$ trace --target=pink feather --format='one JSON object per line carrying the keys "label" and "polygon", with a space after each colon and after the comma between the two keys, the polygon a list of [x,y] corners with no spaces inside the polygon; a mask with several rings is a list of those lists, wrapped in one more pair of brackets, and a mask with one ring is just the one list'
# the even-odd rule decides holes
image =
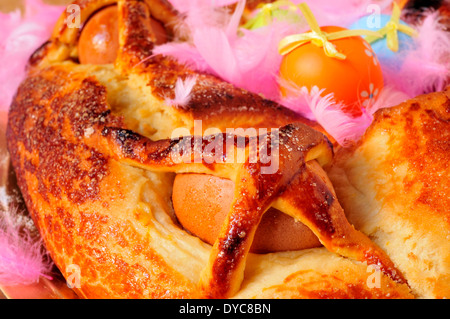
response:
{"label": "pink feather", "polygon": [[363,108],[363,115],[359,117],[354,117],[342,111],[343,105],[335,102],[333,93],[322,96],[324,90],[314,86],[310,91],[305,87],[297,87],[291,83],[286,83],[281,80],[279,80],[286,92],[286,96],[280,97],[279,103],[309,119],[318,122],[324,129],[330,135],[342,146],[346,146],[352,141],[356,140],[362,136],[367,128],[371,123],[373,119],[372,114]]}
{"label": "pink feather", "polygon": [[379,109],[387,108],[396,106],[404,102],[410,98],[406,93],[395,88],[396,87],[386,85],[381,91],[375,101],[367,107],[367,111],[371,114],[375,114]]}
{"label": "pink feather", "polygon": [[205,72],[203,73],[211,72],[209,65],[207,64],[205,60],[200,54],[197,48],[190,44],[186,42],[171,42],[166,44],[155,47],[153,51],[154,55],[160,55],[169,56],[176,60],[180,63],[185,65],[199,72]]}
{"label": "pink feather", "polygon": [[[241,17],[245,1],[239,1],[235,12],[230,16],[228,11],[220,11],[216,8],[190,7],[186,12],[186,23],[189,42],[179,42],[171,43],[160,46],[155,49],[155,54],[163,54],[171,56],[201,72],[206,72],[217,76],[230,83],[278,102],[309,119],[317,121],[331,135],[342,145],[361,136],[372,121],[372,114],[365,110],[362,116],[355,118],[341,111],[342,105],[335,103],[332,95],[320,96],[323,91],[317,90],[310,92],[305,88],[297,88],[283,85],[291,92],[285,97],[280,96],[278,72],[282,58],[277,49],[279,41],[287,35],[305,31],[304,23],[295,24],[279,21],[275,21],[269,26],[253,30],[238,29],[238,22]],[[310,3],[316,10],[321,12],[322,19],[331,19],[338,14],[342,17],[335,5],[321,1],[321,7],[315,2]],[[352,4],[361,14],[365,14],[366,5]],[[213,11],[212,19],[198,18],[205,14],[208,10]],[[356,14],[352,12],[353,20]],[[383,107],[380,102],[377,107]],[[348,12],[346,18],[350,16]]]}
{"label": "pink feather", "polygon": [[238,0],[192,0],[188,1],[180,0],[169,0],[180,13],[183,18],[174,28],[176,32],[175,41],[177,38],[183,41],[191,39],[192,31],[201,28],[207,28],[211,27],[225,29],[230,24],[232,15],[230,13],[230,8],[226,7],[225,5],[236,3]]}
{"label": "pink feather", "polygon": [[45,4],[39,0],[26,0],[24,16],[19,10],[9,13],[0,13],[0,110],[6,111],[9,107],[13,96],[18,86],[25,76],[25,68],[31,54],[49,38],[52,29],[56,21],[63,11],[63,7],[52,6]]}
{"label": "pink feather", "polygon": [[183,80],[182,78],[178,78],[176,82],[174,91],[175,97],[172,99],[166,97],[165,102],[167,105],[177,106],[183,108],[189,103],[191,96],[192,91],[194,87],[197,82],[197,76],[190,76]]}
{"label": "pink feather", "polygon": [[222,7],[230,5],[235,3],[239,0],[188,0],[190,1],[182,0],[169,0],[169,1],[176,10],[182,14],[187,12],[193,9],[193,8],[206,7]]}
{"label": "pink feather", "polygon": [[[186,14],[185,24],[181,29],[181,38],[188,38],[188,42],[172,42],[155,48],[154,53],[173,57],[180,62],[195,68],[197,71],[209,73],[217,76],[230,83],[254,93],[261,94],[267,98],[275,100],[278,96],[277,76],[282,58],[278,53],[277,49],[279,41],[285,36],[298,31],[299,26],[277,20],[270,26],[251,31],[238,28],[245,5],[245,1],[240,0],[235,10],[231,15],[227,9],[208,6],[192,7]],[[213,14],[207,14],[208,10]]]}
{"label": "pink feather", "polygon": [[21,213],[9,203],[5,193],[5,189],[3,187],[0,191],[1,202],[0,205],[0,286],[26,285],[38,282],[41,276],[51,279],[48,275],[51,271],[53,265],[44,248],[38,235],[34,235],[35,229],[31,218]]}
{"label": "pink feather", "polygon": [[[225,32],[230,22],[231,15],[228,9],[224,8],[214,1],[204,0],[183,1],[179,0],[169,0],[184,18],[178,24],[174,26],[175,31],[175,37],[173,41],[169,43],[155,47],[153,51],[155,55],[162,55],[169,56],[175,59],[179,62],[187,65],[200,72],[212,72],[211,68],[206,62],[204,58],[200,53],[198,49],[193,43],[194,34],[197,30],[204,29],[219,29]],[[236,0],[228,2],[236,2]]]}
{"label": "pink feather", "polygon": [[309,100],[309,106],[316,120],[340,145],[345,146],[349,145],[352,142],[357,140],[362,136],[373,121],[373,116],[362,107],[363,114],[358,117],[354,117],[342,111],[343,105],[335,102],[333,94],[331,93],[321,97],[322,90],[318,90],[312,94]]}
{"label": "pink feather", "polygon": [[415,46],[404,54],[404,60],[400,69],[391,67],[388,65],[382,65],[383,71],[387,84],[393,86],[397,89],[404,92],[410,97],[414,97],[420,94],[443,90],[448,83],[450,75],[450,33],[444,29],[444,25],[440,21],[439,12],[429,11],[426,15],[421,24],[417,27],[418,37],[414,39]]}
{"label": "pink feather", "polygon": [[395,89],[391,87],[384,87],[378,96],[377,100],[366,108],[360,106],[363,113],[360,117],[354,117],[342,111],[343,105],[335,102],[333,94],[323,95],[324,89],[320,89],[316,86],[309,90],[305,87],[298,87],[293,83],[285,81],[281,77],[278,81],[285,91],[285,96],[280,96],[277,102],[286,107],[300,114],[306,118],[318,122],[340,145],[345,146],[361,137],[373,121],[373,115],[380,109],[395,106],[405,101],[409,98],[404,92]]}

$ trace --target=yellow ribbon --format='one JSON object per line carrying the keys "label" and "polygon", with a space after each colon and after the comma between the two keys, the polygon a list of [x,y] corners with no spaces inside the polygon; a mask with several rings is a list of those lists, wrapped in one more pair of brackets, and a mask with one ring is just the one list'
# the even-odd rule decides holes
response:
{"label": "yellow ribbon", "polygon": [[[391,18],[389,22],[382,28],[378,31],[382,36],[386,38],[387,45],[390,50],[394,52],[397,52],[399,48],[398,37],[398,31],[406,34],[412,37],[417,35],[417,31],[410,27],[399,23],[400,21],[401,9],[398,4],[394,1],[393,8]],[[372,43],[379,39],[372,36],[367,36],[365,39],[367,42]]]}
{"label": "yellow ribbon", "polygon": [[345,38],[364,35],[371,36],[375,38],[382,38],[382,35],[378,32],[367,30],[345,30],[329,33],[323,32],[317,22],[314,16],[306,3],[300,3],[299,7],[312,31],[301,34],[291,35],[286,37],[280,41],[278,50],[281,55],[285,55],[299,47],[310,42],[319,47],[323,47],[326,56],[342,60],[346,59],[346,56],[338,51],[335,46],[329,41]]}
{"label": "yellow ribbon", "polygon": [[294,12],[298,10],[297,6],[290,1],[286,0],[281,0],[271,3],[263,4],[259,4],[257,7],[260,11],[243,26],[244,28],[249,29],[254,29],[263,26],[269,25],[273,21],[274,13],[279,10],[283,9],[284,10],[288,10]]}

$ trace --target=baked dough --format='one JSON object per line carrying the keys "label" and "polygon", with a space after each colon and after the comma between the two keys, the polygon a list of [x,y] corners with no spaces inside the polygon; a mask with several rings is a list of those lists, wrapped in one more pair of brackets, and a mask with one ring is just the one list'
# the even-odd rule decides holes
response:
{"label": "baked dough", "polygon": [[[402,274],[383,251],[347,221],[321,166],[328,164],[332,157],[332,144],[321,128],[276,104],[207,75],[197,73],[164,57],[151,57],[154,38],[149,22],[150,15],[170,27],[179,17],[165,1],[119,0],[120,51],[115,65],[82,65],[76,62],[78,31],[66,27],[62,16],[51,39],[31,57],[29,75],[19,88],[10,110],[7,137],[12,162],[27,206],[55,263],[67,280],[77,276],[75,290],[83,298],[198,298],[202,297],[275,298],[413,298]],[[170,139],[174,129],[182,127],[193,133],[194,120],[202,120],[203,129],[214,127],[222,131],[229,127],[280,128],[280,173],[264,179],[255,165],[175,165],[168,155],[181,139]],[[183,230],[175,219],[170,199],[174,174],[182,172],[207,173],[239,181],[231,218],[225,224],[220,237],[212,247]],[[247,253],[259,217],[270,205],[299,219],[318,236],[325,248],[265,254]],[[166,98],[172,98],[177,79],[195,75],[197,83],[187,106],[166,105]],[[82,23],[93,13],[116,1],[98,0],[79,1]],[[311,201],[297,201],[295,193],[309,189]],[[320,209],[321,215],[305,211],[304,203]],[[378,264],[381,271],[373,273],[369,264]],[[320,187],[311,189],[306,180]],[[271,139],[276,129],[263,138]],[[238,241],[233,226],[240,230]],[[374,274],[380,279],[371,283]],[[73,275],[73,266],[80,271]]]}
{"label": "baked dough", "polygon": [[352,147],[338,150],[328,174],[333,183],[339,199],[350,222],[365,233],[386,251],[405,276],[415,295],[424,298],[450,298],[450,136],[450,88],[445,91],[423,95],[392,108],[379,111],[376,115],[374,122],[360,141]]}

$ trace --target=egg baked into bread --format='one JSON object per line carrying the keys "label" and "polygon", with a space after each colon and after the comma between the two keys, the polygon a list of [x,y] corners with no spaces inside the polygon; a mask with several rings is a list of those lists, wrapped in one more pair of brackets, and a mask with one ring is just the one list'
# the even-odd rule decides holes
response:
{"label": "egg baked into bread", "polygon": [[[406,192],[416,192],[415,178],[420,175],[420,183],[428,183],[420,204],[440,211],[429,216],[446,222],[428,226],[430,238],[396,228],[413,219],[413,228],[424,217],[406,197],[399,200],[383,186],[372,186],[378,179],[367,172],[383,174],[388,164],[368,161],[356,148],[342,151],[320,126],[277,104],[207,74],[202,74],[161,55],[152,55],[159,26],[169,40],[180,16],[165,0],[80,0],[81,23],[88,29],[89,20],[111,8],[117,15],[118,41],[113,63],[91,63],[79,42],[86,30],[67,27],[65,13],[60,19],[50,40],[31,56],[28,77],[19,88],[9,113],[7,136],[11,158],[26,205],[54,262],[67,279],[72,265],[76,265],[81,272],[79,285],[73,289],[83,298],[391,298],[448,297],[448,250],[443,242],[448,234],[448,218],[445,214],[447,190],[433,181],[448,173],[448,94],[440,93],[419,98],[418,102],[383,111],[357,147],[367,150],[369,159],[378,149],[370,138],[387,140],[383,126],[409,133],[415,127],[440,130],[442,136],[424,134],[414,139],[404,138],[387,142],[396,164],[427,153],[424,145],[431,144],[445,155],[438,161],[425,159],[426,177],[416,164],[417,174],[408,175],[406,166],[385,177],[402,184]],[[367,178],[367,199],[351,195],[353,184],[344,186],[354,167],[367,167],[361,178]],[[177,81],[195,80],[188,102],[182,106],[168,103],[176,97]],[[242,139],[226,132],[231,128],[267,129]],[[399,111],[412,108],[411,121],[394,122]],[[223,149],[210,147],[213,140],[232,141]],[[430,274],[419,271],[409,258],[430,270]],[[410,244],[399,251],[397,240],[407,240]],[[255,139],[260,146],[256,157],[251,156]],[[439,257],[430,261],[423,249]],[[385,203],[394,209],[374,209]],[[267,236],[277,239],[279,245],[272,245]],[[197,132],[195,124],[201,121],[201,131]],[[236,160],[242,150],[245,160]],[[395,150],[408,148],[405,154]],[[267,173],[275,163],[276,169]]]}

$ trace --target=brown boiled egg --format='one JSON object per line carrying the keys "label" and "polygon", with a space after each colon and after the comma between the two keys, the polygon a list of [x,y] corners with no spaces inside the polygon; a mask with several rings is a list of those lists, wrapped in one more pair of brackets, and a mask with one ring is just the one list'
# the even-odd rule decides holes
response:
{"label": "brown boiled egg", "polygon": [[[176,216],[183,227],[192,234],[213,246],[232,204],[234,188],[234,181],[205,174],[178,174],[175,178],[174,182],[172,199]],[[300,222],[276,209],[270,208],[264,215],[257,229],[251,249],[255,253],[263,253],[306,249],[322,246],[318,239],[309,228]]]}

